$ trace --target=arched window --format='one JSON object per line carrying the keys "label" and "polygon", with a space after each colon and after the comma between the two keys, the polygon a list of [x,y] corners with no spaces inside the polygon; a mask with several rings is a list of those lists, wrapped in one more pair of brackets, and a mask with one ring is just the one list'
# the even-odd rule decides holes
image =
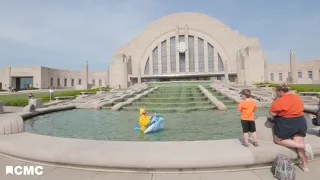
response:
{"label": "arched window", "polygon": [[162,69],[161,69],[163,74],[166,74],[167,72],[167,44],[166,40],[162,42],[161,45],[161,65]]}
{"label": "arched window", "polygon": [[199,72],[204,72],[205,68],[204,67],[204,40],[200,38],[198,38],[198,62]]}
{"label": "arched window", "polygon": [[170,61],[171,69],[171,73],[175,73],[176,71],[176,39],[175,37],[171,37],[170,40]]}
{"label": "arched window", "polygon": [[208,44],[208,68],[209,72],[214,72],[214,48],[209,42]]}
{"label": "arched window", "polygon": [[194,36],[188,36],[188,45],[189,61],[189,72],[195,72],[195,64],[194,49]]}
{"label": "arched window", "polygon": [[153,51],[153,60],[152,58],[153,62],[153,74],[158,74],[158,45]]}
{"label": "arched window", "polygon": [[149,74],[150,63],[149,62],[149,56],[148,58],[145,66],[144,73],[145,74]]}
{"label": "arched window", "polygon": [[[180,67],[179,68],[180,72],[186,72],[186,64],[185,59],[186,61],[186,57],[185,53],[179,53],[179,63]],[[179,38],[179,42],[185,42],[185,37],[184,35],[180,35]]]}
{"label": "arched window", "polygon": [[218,54],[218,71],[224,71],[224,65],[221,57],[219,53]]}

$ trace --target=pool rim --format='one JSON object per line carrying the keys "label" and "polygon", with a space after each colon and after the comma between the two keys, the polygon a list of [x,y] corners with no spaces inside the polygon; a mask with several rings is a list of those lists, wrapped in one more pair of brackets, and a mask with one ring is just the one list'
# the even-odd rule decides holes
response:
{"label": "pool rim", "polygon": [[[221,169],[244,168],[262,165],[270,164],[279,152],[286,155],[292,159],[297,159],[297,154],[292,150],[277,145],[269,141],[260,141],[261,148],[256,148],[252,146],[248,148],[242,146],[239,139],[218,140],[196,141],[145,142],[129,141],[105,141],[65,138],[41,135],[25,132],[12,134],[0,135],[0,153],[7,155],[38,162],[44,162],[74,166],[94,167],[112,169],[132,169],[136,171],[145,171],[162,170],[166,171],[177,170],[182,170]],[[13,122],[11,118],[27,118],[49,113],[66,110],[75,109],[77,106],[59,106],[61,107],[42,108],[32,113],[13,113],[6,116],[0,115],[1,120],[9,121]],[[315,156],[320,155],[320,148],[316,145],[320,143],[320,138],[313,136],[307,136],[306,140],[316,147],[314,151]],[[259,118],[257,122],[265,123],[266,118]]]}

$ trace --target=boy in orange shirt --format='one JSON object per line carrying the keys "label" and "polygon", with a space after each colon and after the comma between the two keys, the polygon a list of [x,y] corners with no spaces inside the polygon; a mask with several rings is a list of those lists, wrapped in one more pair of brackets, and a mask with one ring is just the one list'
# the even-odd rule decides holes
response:
{"label": "boy in orange shirt", "polygon": [[245,89],[241,92],[241,96],[243,100],[243,101],[239,103],[238,108],[238,110],[241,114],[241,122],[243,130],[244,146],[247,147],[249,146],[249,142],[248,141],[249,137],[248,133],[250,132],[252,134],[254,141],[253,145],[257,147],[258,147],[258,143],[257,139],[255,122],[254,115],[254,113],[257,109],[256,103],[251,99],[251,92],[249,89]]}

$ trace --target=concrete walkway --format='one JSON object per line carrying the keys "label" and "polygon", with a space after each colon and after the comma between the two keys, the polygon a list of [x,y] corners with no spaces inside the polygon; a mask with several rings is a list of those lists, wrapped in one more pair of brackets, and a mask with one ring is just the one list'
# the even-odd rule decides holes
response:
{"label": "concrete walkway", "polygon": [[[181,180],[208,180],[212,179],[221,180],[232,180],[236,179],[251,180],[274,180],[269,168],[260,168],[260,169],[229,172],[212,172],[170,173],[148,173],[126,172],[109,172],[98,170],[93,170],[75,169],[55,166],[49,165],[43,165],[43,173],[41,176],[31,175],[26,176],[10,175],[6,175],[5,172],[6,166],[35,166],[40,165],[34,163],[23,161],[0,155],[0,179],[3,180],[48,180],[129,180]],[[302,172],[298,167],[297,169],[297,180],[315,180],[320,178],[320,173],[319,169],[320,165],[320,160],[316,160],[311,162],[309,167],[311,172],[307,173]]]}

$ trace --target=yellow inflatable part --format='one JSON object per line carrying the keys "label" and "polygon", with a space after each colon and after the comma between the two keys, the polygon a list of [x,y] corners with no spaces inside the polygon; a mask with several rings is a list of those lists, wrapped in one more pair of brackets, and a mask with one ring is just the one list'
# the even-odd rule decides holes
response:
{"label": "yellow inflatable part", "polygon": [[150,121],[150,117],[148,116],[146,116],[145,109],[141,108],[140,111],[140,116],[139,120],[140,130],[143,131],[145,130]]}

